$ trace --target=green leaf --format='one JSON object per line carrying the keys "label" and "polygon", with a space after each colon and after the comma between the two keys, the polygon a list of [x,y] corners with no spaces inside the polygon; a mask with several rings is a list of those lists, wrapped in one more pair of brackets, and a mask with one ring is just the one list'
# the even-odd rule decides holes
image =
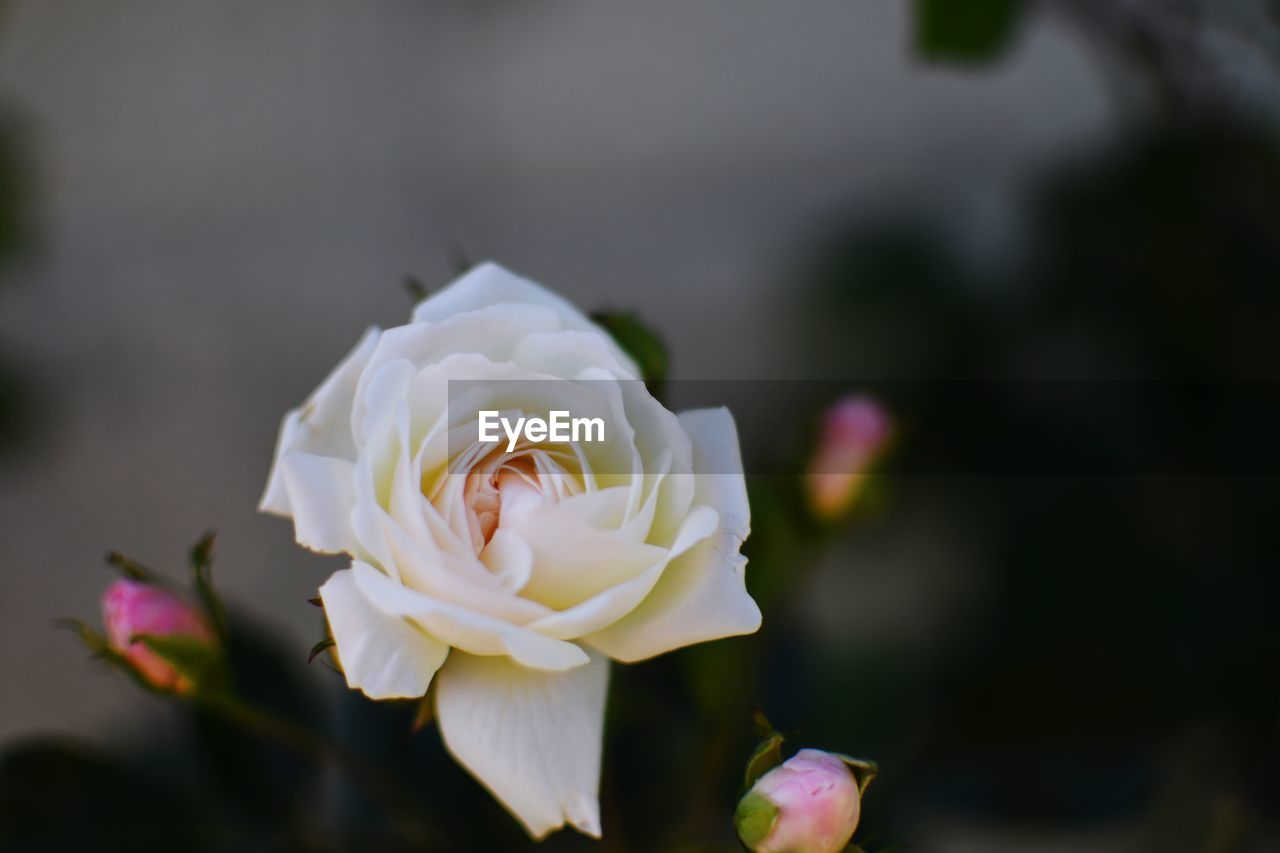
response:
{"label": "green leaf", "polygon": [[130,638],[130,642],[141,642],[158,655],[194,684],[199,692],[213,692],[222,687],[221,668],[222,659],[216,648],[206,641],[185,635],[160,635],[138,634]]}
{"label": "green leaf", "polygon": [[606,313],[593,314],[591,318],[610,334],[621,349],[635,361],[650,392],[659,398],[668,375],[669,361],[667,350],[659,335],[650,328],[633,313]]}
{"label": "green leaf", "polygon": [[983,64],[999,58],[1009,47],[1026,10],[1026,0],[914,0],[914,48],[920,56],[930,61],[963,64]]}

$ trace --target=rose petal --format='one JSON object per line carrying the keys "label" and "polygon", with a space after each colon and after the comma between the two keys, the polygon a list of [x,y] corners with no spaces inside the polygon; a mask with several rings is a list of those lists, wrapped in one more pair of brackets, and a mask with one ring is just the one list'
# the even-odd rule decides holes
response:
{"label": "rose petal", "polygon": [[[546,614],[546,607],[516,596],[476,556],[470,544],[460,542],[418,490],[417,460],[407,460],[408,437],[406,424],[400,424],[391,440],[397,444],[390,487],[390,508],[382,508],[375,493],[374,478],[365,461],[357,467],[356,491],[357,506],[352,518],[359,541],[374,559],[374,564],[405,585],[432,597],[488,616],[522,624]],[[515,572],[507,581],[529,576],[531,557],[525,555],[523,568],[517,563],[505,567]],[[515,550],[507,551],[514,559],[520,556]],[[464,478],[452,477],[459,485]]]}
{"label": "rose petal", "polygon": [[[530,280],[522,278],[495,263],[487,262],[478,265],[446,287],[417,305],[412,318],[415,323],[437,323],[461,313],[475,311],[494,305],[510,304],[551,308],[559,316],[563,329],[605,333],[568,301]],[[640,373],[632,360],[608,338],[615,357],[635,377]]]}
{"label": "rose petal", "polygon": [[672,561],[645,600],[616,623],[583,639],[616,660],[632,662],[695,643],[754,632],[761,622],[760,610],[745,588],[745,559],[738,550],[749,529],[749,514],[735,425],[726,409],[688,411],[679,417],[694,442],[695,503],[712,507],[719,515],[719,530]]}
{"label": "rose petal", "polygon": [[350,553],[355,545],[350,518],[355,504],[354,464],[344,459],[316,455],[292,450],[284,456],[279,467],[292,510],[296,538],[299,544],[322,553]]}
{"label": "rose petal", "polygon": [[530,623],[529,628],[545,635],[559,639],[572,640],[592,634],[620,619],[635,608],[650,592],[661,576],[667,564],[659,563],[635,576],[604,591],[572,607],[549,615]]}
{"label": "rose petal", "polygon": [[351,460],[355,459],[355,448],[350,429],[350,420],[355,392],[360,376],[378,341],[380,331],[372,326],[364,334],[355,347],[323,381],[302,406],[289,412],[282,423],[268,483],[259,505],[260,511],[286,516],[291,513],[289,497],[284,485],[280,464],[285,454],[293,450]]}
{"label": "rose petal", "polygon": [[598,795],[608,663],[601,655],[592,655],[588,664],[566,673],[537,673],[503,659],[454,653],[438,678],[436,705],[441,734],[447,749],[521,821],[532,836],[539,838],[567,823],[595,838],[600,836]]}
{"label": "rose petal", "polygon": [[611,379],[638,380],[634,365],[619,359],[617,345],[602,331],[559,330],[551,333],[529,334],[517,345],[511,357],[513,362],[525,369],[571,379],[586,379],[600,381]]}
{"label": "rose petal", "polygon": [[363,594],[381,610],[389,614],[413,620],[432,636],[460,650],[477,655],[509,656],[522,665],[534,669],[553,671],[568,670],[585,664],[589,656],[578,646],[432,598],[400,585],[369,565],[356,561],[351,564],[356,582]]}
{"label": "rose petal", "polygon": [[718,525],[718,515],[708,506],[699,506],[694,508],[678,536],[668,560],[658,564],[623,582],[611,587],[572,607],[531,622],[528,627],[550,636],[562,639],[576,639],[599,631],[616,622],[634,609],[650,592],[672,561],[691,548],[699,541],[715,533]]}
{"label": "rose petal", "polygon": [[481,560],[505,590],[513,594],[518,593],[527,583],[532,573],[533,557],[531,549],[525,541],[507,531],[499,529],[495,532],[481,554]]}
{"label": "rose petal", "polygon": [[632,578],[667,560],[667,549],[630,540],[620,532],[595,529],[573,512],[557,505],[539,505],[522,512],[520,507],[504,508],[501,527],[517,534],[529,544],[533,553],[533,572],[522,593],[526,597],[556,610],[571,607]]}
{"label": "rose petal", "polygon": [[357,387],[356,398],[363,399],[372,375],[385,363],[402,360],[422,368],[461,356],[472,356],[480,361],[498,364],[509,362],[519,343],[528,335],[559,331],[563,322],[553,308],[527,305],[492,305],[480,309],[430,322],[418,322],[389,329],[382,333],[369,359],[366,374]]}
{"label": "rose petal", "polygon": [[762,618],[758,607],[745,590],[744,579],[745,558],[735,552],[727,554],[716,547],[715,539],[707,539],[669,565],[652,591],[635,609],[605,629],[584,638],[587,643],[619,661],[634,662],[697,643],[755,632],[759,627]]}
{"label": "rose petal", "polygon": [[678,417],[680,424],[684,427],[693,443],[693,470],[696,476],[695,503],[709,505],[719,513],[725,532],[738,540],[739,545],[747,536],[750,529],[750,511],[736,427],[732,414],[725,407],[684,411]]}
{"label": "rose petal", "polygon": [[352,431],[355,438],[362,446],[362,454],[372,451],[376,455],[383,444],[388,441],[395,428],[397,414],[401,411],[408,415],[407,397],[410,384],[417,372],[415,365],[407,359],[396,359],[375,365],[371,362],[362,377],[352,413]]}
{"label": "rose petal", "polygon": [[370,699],[414,698],[424,695],[432,677],[448,654],[449,647],[398,616],[390,615],[378,608],[361,593],[351,569],[334,573],[319,590],[339,659],[350,687],[362,690]]}

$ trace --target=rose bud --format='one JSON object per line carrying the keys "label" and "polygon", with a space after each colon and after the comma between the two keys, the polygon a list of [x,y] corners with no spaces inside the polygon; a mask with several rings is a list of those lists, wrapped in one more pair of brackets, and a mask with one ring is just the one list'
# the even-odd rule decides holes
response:
{"label": "rose bud", "polygon": [[204,613],[171,591],[157,586],[130,579],[119,579],[107,587],[102,600],[103,621],[109,647],[121,655],[143,680],[159,689],[188,695],[195,686],[159,654],[140,640],[134,640],[138,635],[190,637],[212,645],[213,635]]}
{"label": "rose bud", "polygon": [[867,470],[885,450],[892,436],[892,422],[884,408],[871,398],[860,395],[850,395],[836,402],[823,415],[818,446],[810,460],[805,483],[810,505],[815,515],[824,520],[834,520],[850,510],[857,498],[865,481]]}
{"label": "rose bud", "polygon": [[860,785],[850,766],[840,757],[820,750],[805,749],[760,777],[738,804],[734,820],[740,839],[751,853],[835,853],[844,849],[854,834],[860,818]]}

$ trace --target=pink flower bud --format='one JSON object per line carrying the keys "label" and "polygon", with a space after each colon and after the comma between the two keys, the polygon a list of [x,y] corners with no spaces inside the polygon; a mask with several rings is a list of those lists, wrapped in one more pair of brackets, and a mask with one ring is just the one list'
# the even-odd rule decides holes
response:
{"label": "pink flower bud", "polygon": [[866,477],[867,468],[883,453],[891,438],[893,430],[890,415],[875,401],[863,395],[852,395],[843,398],[830,407],[823,416],[818,446],[811,458],[806,477],[807,494],[814,513],[822,519],[832,520],[846,513],[856,500]]}
{"label": "pink flower bud", "polygon": [[111,584],[105,592],[102,601],[102,614],[108,645],[126,659],[142,678],[157,688],[183,694],[189,693],[194,685],[161,656],[140,641],[131,641],[138,635],[170,636],[175,635],[192,637],[208,643],[214,642],[206,617],[202,612],[172,592],[160,587],[129,579],[120,579]]}
{"label": "pink flower bud", "polygon": [[743,844],[753,853],[835,853],[844,849],[854,834],[860,817],[860,792],[858,782],[851,769],[842,758],[820,750],[805,749],[760,777],[739,803],[735,817],[735,824]]}

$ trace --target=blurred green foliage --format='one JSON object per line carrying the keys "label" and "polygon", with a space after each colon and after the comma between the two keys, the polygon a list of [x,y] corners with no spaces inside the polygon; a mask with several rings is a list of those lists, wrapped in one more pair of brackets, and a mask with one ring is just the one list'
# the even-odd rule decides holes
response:
{"label": "blurred green foliage", "polygon": [[603,312],[591,315],[593,320],[607,330],[624,352],[632,358],[638,367],[648,389],[656,398],[662,399],[664,386],[669,374],[669,355],[660,335],[633,313],[623,312]]}
{"label": "blurred green foliage", "polygon": [[[819,299],[806,315],[816,341],[814,364],[859,376],[886,371],[909,378],[1017,377],[1024,382],[991,383],[978,411],[958,409],[948,381],[902,382],[882,392],[905,429],[895,460],[898,470],[935,473],[900,480],[896,511],[925,502],[965,533],[969,560],[978,564],[983,595],[944,645],[906,655],[886,648],[823,649],[803,671],[788,670],[798,700],[786,715],[769,707],[780,725],[803,721],[821,743],[856,730],[886,770],[877,792],[888,807],[867,813],[892,838],[910,837],[910,821],[888,812],[927,808],[972,813],[997,822],[1030,820],[1075,825],[1149,813],[1171,788],[1167,756],[1206,730],[1218,745],[1212,764],[1195,768],[1204,790],[1233,790],[1257,844],[1260,817],[1280,811],[1280,640],[1272,613],[1280,591],[1269,539],[1280,523],[1274,431],[1280,359],[1280,140],[1273,128],[1215,117],[1213,121],[1162,123],[1055,171],[1035,194],[1017,260],[1004,266],[973,264],[930,228],[908,222],[833,231],[812,277]],[[983,476],[1006,459],[1027,459],[1049,445],[1067,452],[1055,476]],[[1023,392],[1029,382],[1074,379],[1085,392],[1036,414]],[[1159,476],[1103,476],[1071,465],[1078,455],[1116,471],[1146,471]],[[1180,820],[1211,820],[1202,801],[1175,807]],[[1208,389],[1203,399],[1179,396],[1186,389]]]}
{"label": "blurred green foliage", "polygon": [[1026,0],[913,0],[914,25],[913,38],[916,54],[929,61],[968,64],[981,64],[996,60],[1009,49],[1027,10]]}

